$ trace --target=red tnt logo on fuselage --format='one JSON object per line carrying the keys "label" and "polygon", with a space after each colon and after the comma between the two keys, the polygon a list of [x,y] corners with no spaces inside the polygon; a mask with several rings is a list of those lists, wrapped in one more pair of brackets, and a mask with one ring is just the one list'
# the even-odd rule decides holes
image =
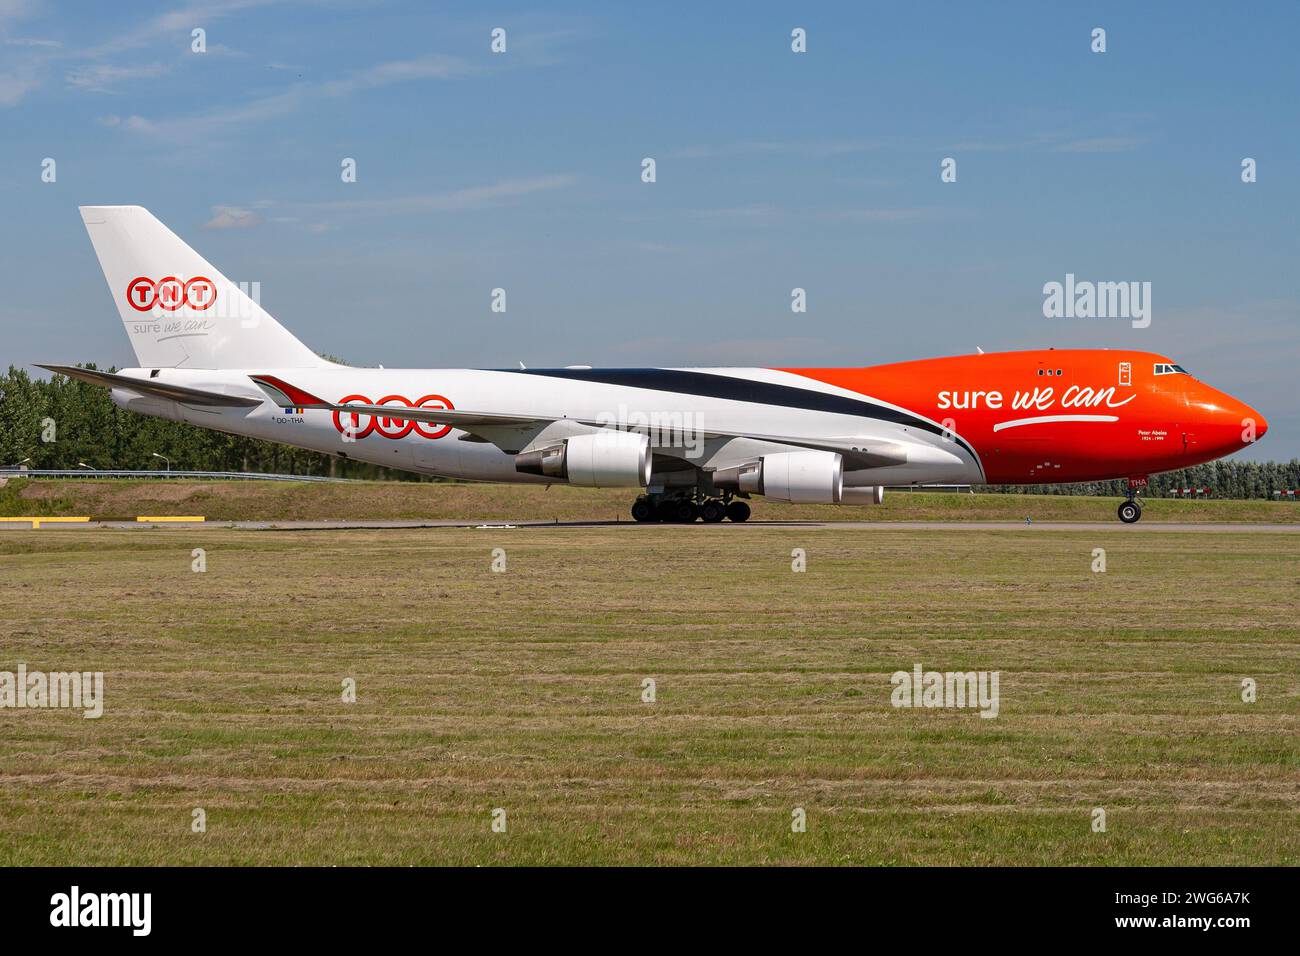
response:
{"label": "red tnt logo on fuselage", "polygon": [[[364,413],[342,413],[335,410],[332,414],[334,427],[341,433],[350,433],[352,440],[362,439],[373,433],[389,439],[402,439],[413,432],[425,438],[436,439],[446,436],[452,429],[450,424],[435,428],[428,424],[392,416],[381,416]],[[400,395],[389,395],[376,402],[372,402],[364,395],[352,394],[341,399],[337,404],[344,405],[351,403],[382,406],[391,403],[400,403],[407,407],[454,409],[454,405],[445,397],[429,393],[414,403]],[[345,426],[342,415],[349,415],[351,422]],[[401,405],[394,407],[394,412],[400,412]],[[360,424],[362,417],[366,419],[365,425]]]}
{"label": "red tnt logo on fuselage", "polygon": [[148,312],[156,307],[164,311],[175,311],[185,306],[196,311],[207,310],[216,301],[217,293],[215,283],[207,277],[196,276],[184,281],[175,276],[168,276],[156,281],[151,278],[141,276],[131,280],[126,289],[126,298],[129,305],[138,312]]}

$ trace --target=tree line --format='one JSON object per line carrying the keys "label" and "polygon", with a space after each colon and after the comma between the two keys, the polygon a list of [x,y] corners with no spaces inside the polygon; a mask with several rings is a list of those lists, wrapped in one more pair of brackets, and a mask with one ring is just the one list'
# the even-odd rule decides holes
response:
{"label": "tree line", "polygon": [[46,380],[31,377],[26,370],[11,366],[0,382],[0,468],[24,463],[31,469],[79,469],[83,464],[97,470],[165,470],[168,461],[175,470],[256,472],[372,479],[431,480],[423,476],[252,438],[228,434],[119,409],[111,400],[109,390],[57,374]]}
{"label": "tree line", "polygon": [[[1149,476],[1149,487],[1142,492],[1143,497],[1173,497],[1175,490],[1208,489],[1208,497],[1232,499],[1275,499],[1274,491],[1300,491],[1300,459],[1292,459],[1289,463],[1221,460],[1174,471]],[[974,491],[996,493],[1098,496],[1124,496],[1127,492],[1127,482],[1122,480],[1052,485],[1024,485],[974,486]],[[1207,497],[1196,493],[1193,497]]]}
{"label": "tree line", "polygon": [[[371,479],[430,480],[407,472],[241,436],[231,435],[122,410],[112,403],[108,390],[60,375],[44,380],[32,378],[25,370],[11,366],[0,382],[0,468],[24,463],[32,469],[77,469],[83,464],[99,470],[164,470],[167,458],[176,470],[261,472]],[[1165,497],[1172,489],[1208,488],[1215,498],[1272,498],[1275,490],[1300,489],[1300,459],[1286,463],[1222,460],[1150,477],[1149,497]],[[1120,496],[1127,490],[1124,480],[1057,485],[976,486],[976,490],[988,492]]]}

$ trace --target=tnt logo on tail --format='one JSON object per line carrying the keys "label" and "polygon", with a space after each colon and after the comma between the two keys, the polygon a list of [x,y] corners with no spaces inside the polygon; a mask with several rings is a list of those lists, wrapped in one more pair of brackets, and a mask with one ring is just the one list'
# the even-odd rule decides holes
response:
{"label": "tnt logo on tail", "polygon": [[206,276],[196,276],[184,281],[175,276],[168,276],[157,281],[145,276],[139,276],[132,279],[126,289],[126,298],[129,305],[138,312],[148,312],[156,307],[164,311],[173,312],[184,306],[196,311],[205,311],[213,305],[217,297],[216,284]]}

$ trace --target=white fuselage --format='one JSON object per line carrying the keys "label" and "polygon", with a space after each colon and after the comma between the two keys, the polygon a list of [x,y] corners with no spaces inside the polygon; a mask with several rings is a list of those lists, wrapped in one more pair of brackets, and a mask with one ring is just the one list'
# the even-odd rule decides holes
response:
{"label": "white fuselage", "polygon": [[[318,410],[287,410],[265,401],[255,408],[212,408],[113,390],[113,400],[124,408],[209,428],[428,475],[496,482],[546,482],[550,479],[517,471],[514,453],[526,445],[596,431],[588,422],[595,420],[616,428],[649,428],[652,447],[669,449],[703,469],[790,447],[765,436],[793,439],[889,442],[907,447],[906,463],[845,473],[845,486],[936,482],[971,483],[983,480],[980,464],[967,448],[921,428],[868,417],[724,397],[567,378],[564,370],[390,369],[329,366],[318,368],[224,370],[124,369],[122,375],[265,400],[249,374],[274,374],[330,402],[392,405],[393,419]],[[534,415],[550,424],[532,431],[503,429],[488,441],[456,428],[400,419],[400,408],[418,404],[428,407],[503,411],[515,415]],[[755,368],[671,370],[706,374],[705,382],[723,381],[723,391],[751,383],[809,386],[809,381],[778,370]],[[655,474],[651,487],[694,482],[694,471]],[[862,395],[830,385],[816,385],[820,392],[865,400]]]}

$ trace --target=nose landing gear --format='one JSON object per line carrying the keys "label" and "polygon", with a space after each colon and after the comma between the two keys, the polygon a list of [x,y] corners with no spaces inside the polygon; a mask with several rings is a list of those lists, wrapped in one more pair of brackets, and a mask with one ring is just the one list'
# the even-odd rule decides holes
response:
{"label": "nose landing gear", "polygon": [[1119,519],[1125,523],[1136,523],[1141,517],[1142,511],[1140,503],[1133,497],[1119,505],[1118,512]]}
{"label": "nose landing gear", "polygon": [[1121,522],[1128,524],[1136,523],[1141,517],[1142,508],[1137,496],[1140,490],[1148,486],[1148,478],[1144,477],[1132,477],[1128,479],[1127,500],[1120,504],[1118,508],[1118,516]]}

